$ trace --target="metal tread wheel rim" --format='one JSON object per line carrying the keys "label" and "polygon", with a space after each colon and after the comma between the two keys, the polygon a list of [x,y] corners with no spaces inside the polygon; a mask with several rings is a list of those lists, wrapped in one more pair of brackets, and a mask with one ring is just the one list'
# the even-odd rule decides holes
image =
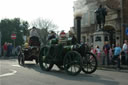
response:
{"label": "metal tread wheel rim", "polygon": [[[81,62],[81,56],[78,52],[74,51],[71,51],[67,53],[64,58],[64,68],[66,72],[70,75],[76,75],[80,73],[82,68],[81,67],[82,63]],[[74,71],[73,69],[74,67]]]}
{"label": "metal tread wheel rim", "polygon": [[[39,64],[42,70],[49,71],[51,70],[54,64],[50,63],[48,63],[48,61],[45,61],[47,56],[48,51],[48,47],[43,47],[40,53],[39,60]],[[49,61],[49,62],[50,62],[51,61]]]}
{"label": "metal tread wheel rim", "polygon": [[87,52],[87,54],[86,52],[84,57],[83,55],[83,60],[82,71],[88,74],[90,74],[96,71],[97,67],[97,60],[95,55],[91,53]]}

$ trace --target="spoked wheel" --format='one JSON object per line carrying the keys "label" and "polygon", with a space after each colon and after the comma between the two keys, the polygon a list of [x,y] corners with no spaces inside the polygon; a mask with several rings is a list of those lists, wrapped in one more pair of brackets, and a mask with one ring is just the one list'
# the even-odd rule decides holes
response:
{"label": "spoked wheel", "polygon": [[48,49],[49,51],[48,47],[43,47],[41,50],[39,57],[39,64],[42,70],[49,71],[52,69],[53,65],[53,63],[47,58],[48,56]]}
{"label": "spoked wheel", "polygon": [[62,65],[56,64],[57,66],[60,70],[64,70],[64,66]]}
{"label": "spoked wheel", "polygon": [[95,55],[91,53],[87,52],[86,52],[84,56],[82,57],[83,59],[83,63],[82,68],[83,72],[88,73],[86,74],[90,74],[96,71],[97,67],[97,60]]}
{"label": "spoked wheel", "polygon": [[76,75],[80,73],[82,68],[81,66],[82,64],[81,56],[78,52],[74,51],[71,51],[67,53],[64,58],[64,68],[66,72],[70,75]]}
{"label": "spoked wheel", "polygon": [[23,53],[20,53],[18,56],[18,61],[19,65],[24,65],[24,57]]}

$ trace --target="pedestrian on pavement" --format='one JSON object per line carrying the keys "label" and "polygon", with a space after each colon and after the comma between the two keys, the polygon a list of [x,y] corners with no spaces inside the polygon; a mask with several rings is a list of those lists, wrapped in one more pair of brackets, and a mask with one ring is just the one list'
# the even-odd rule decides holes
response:
{"label": "pedestrian on pavement", "polygon": [[10,57],[10,43],[7,43],[7,57]]}
{"label": "pedestrian on pavement", "polygon": [[109,55],[110,46],[108,42],[105,42],[103,48],[103,52],[104,52],[102,65],[105,65],[105,61],[107,58],[107,64],[108,66],[110,62]]}
{"label": "pedestrian on pavement", "polygon": [[125,62],[128,66],[128,41],[126,40],[125,40],[122,48],[122,52],[123,50],[125,54]]}
{"label": "pedestrian on pavement", "polygon": [[3,50],[4,58],[7,54],[7,42],[5,42],[3,46]]}
{"label": "pedestrian on pavement", "polygon": [[109,58],[111,62],[113,55],[113,51],[112,53],[113,49],[112,46],[109,51]]}
{"label": "pedestrian on pavement", "polygon": [[10,55],[12,55],[13,46],[11,42],[10,45]]}
{"label": "pedestrian on pavement", "polygon": [[97,55],[96,53],[97,53],[96,47],[93,47],[92,45],[91,49],[91,53],[94,53],[92,54]]}
{"label": "pedestrian on pavement", "polygon": [[97,47],[96,45],[96,49],[97,59],[100,65],[101,61],[101,50],[98,45]]}
{"label": "pedestrian on pavement", "polygon": [[116,63],[115,60],[117,60],[117,69],[119,70],[120,68],[120,58],[122,49],[121,48],[119,44],[116,44],[116,47],[114,49],[114,56],[112,58],[111,63],[114,64]]}
{"label": "pedestrian on pavement", "polygon": [[8,43],[8,44],[7,48],[8,46],[7,55],[9,57],[12,55],[12,51],[13,47],[12,43]]}

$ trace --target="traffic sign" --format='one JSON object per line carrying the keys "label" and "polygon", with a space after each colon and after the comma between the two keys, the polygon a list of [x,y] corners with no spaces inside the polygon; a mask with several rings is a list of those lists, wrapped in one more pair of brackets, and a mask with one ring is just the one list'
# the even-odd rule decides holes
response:
{"label": "traffic sign", "polygon": [[128,27],[127,26],[125,31],[127,36],[128,34]]}
{"label": "traffic sign", "polygon": [[66,37],[66,34],[63,30],[60,34],[61,39],[62,38]]}
{"label": "traffic sign", "polygon": [[16,34],[12,34],[11,37],[11,39],[16,39]]}

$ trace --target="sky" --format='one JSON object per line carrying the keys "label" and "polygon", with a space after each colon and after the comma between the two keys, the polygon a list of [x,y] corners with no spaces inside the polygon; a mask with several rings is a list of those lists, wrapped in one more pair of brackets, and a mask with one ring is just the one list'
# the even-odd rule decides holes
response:
{"label": "sky", "polygon": [[30,23],[34,20],[38,18],[43,18],[52,20],[54,24],[55,23],[59,28],[58,29],[59,31],[63,30],[68,31],[73,25],[73,1],[76,1],[74,0],[0,0],[0,20],[5,18],[9,18],[12,19],[17,17],[27,21]]}

